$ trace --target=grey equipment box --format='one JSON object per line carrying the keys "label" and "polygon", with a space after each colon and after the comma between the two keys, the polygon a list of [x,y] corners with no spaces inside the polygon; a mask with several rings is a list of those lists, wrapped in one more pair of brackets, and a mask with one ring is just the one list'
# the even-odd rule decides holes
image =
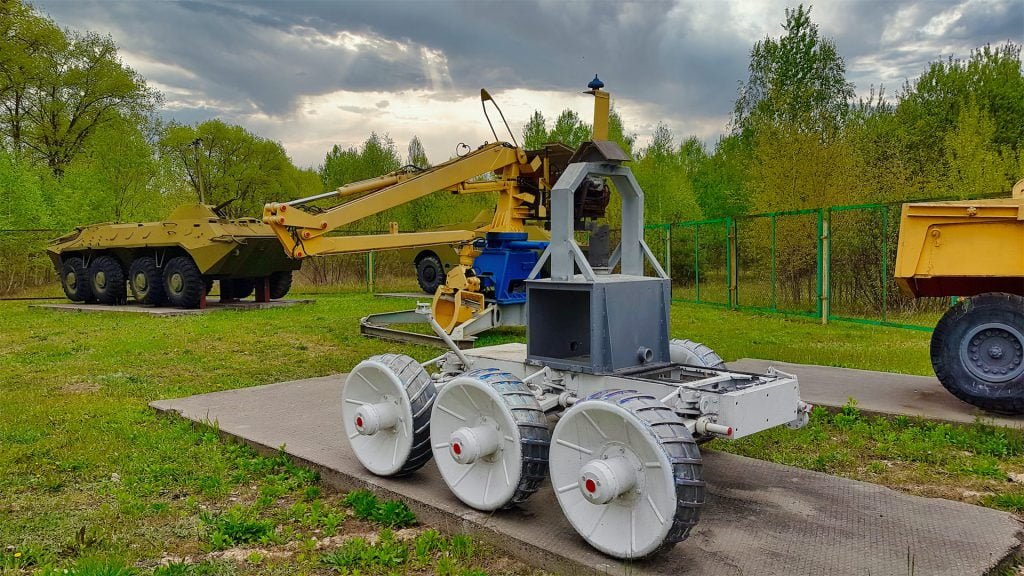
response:
{"label": "grey equipment box", "polygon": [[670,294],[670,283],[668,279],[615,274],[597,275],[590,281],[575,279],[567,282],[548,279],[527,280],[528,302],[527,363],[558,369],[598,374],[669,361],[668,325]]}

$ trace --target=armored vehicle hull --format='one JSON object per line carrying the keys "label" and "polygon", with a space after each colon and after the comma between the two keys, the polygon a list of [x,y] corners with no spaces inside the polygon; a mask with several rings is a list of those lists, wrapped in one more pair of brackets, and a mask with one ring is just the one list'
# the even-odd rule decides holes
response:
{"label": "armored vehicle hull", "polygon": [[68,299],[79,302],[124,303],[130,294],[138,303],[195,308],[203,306],[214,281],[220,281],[221,299],[247,298],[255,292],[258,300],[282,298],[290,289],[292,272],[302,265],[287,255],[270,227],[255,219],[228,219],[221,217],[213,207],[202,205],[185,205],[174,210],[166,221],[142,223],[86,225],[54,241],[47,249]]}

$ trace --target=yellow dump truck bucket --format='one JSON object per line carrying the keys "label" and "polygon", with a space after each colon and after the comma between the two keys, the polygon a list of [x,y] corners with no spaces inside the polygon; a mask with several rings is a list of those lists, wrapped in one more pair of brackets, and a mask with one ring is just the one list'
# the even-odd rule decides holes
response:
{"label": "yellow dump truck bucket", "polygon": [[912,296],[970,296],[987,292],[1004,292],[1024,295],[1024,195],[1021,191],[1024,186],[1023,180],[1014,187],[1014,196],[1010,198],[904,204],[902,211],[895,277],[903,292]]}

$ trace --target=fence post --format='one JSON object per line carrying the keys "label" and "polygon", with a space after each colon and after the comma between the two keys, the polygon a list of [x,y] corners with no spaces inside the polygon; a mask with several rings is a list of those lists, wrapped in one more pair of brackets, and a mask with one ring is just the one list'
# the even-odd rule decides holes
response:
{"label": "fence post", "polygon": [[672,227],[671,224],[665,224],[664,228],[665,232],[665,264],[664,268],[667,276],[671,279],[671,231]]}
{"label": "fence post", "polygon": [[370,251],[367,252],[366,269],[366,278],[367,292],[373,293],[374,279],[374,253]]}
{"label": "fence post", "polygon": [[693,226],[694,230],[694,266],[695,288],[695,292],[696,296],[695,301],[699,303],[701,301],[700,294],[700,270],[699,272],[700,264],[699,252],[700,234],[700,224],[696,224]]}
{"label": "fence post", "polygon": [[830,230],[831,210],[828,211],[828,218],[824,217],[826,209],[820,209],[818,213],[819,245],[818,280],[819,302],[819,308],[822,324],[827,324],[830,311],[830,251],[831,245]]}
{"label": "fence post", "polygon": [[770,217],[770,258],[771,262],[770,279],[771,296],[770,305],[772,311],[777,311],[776,280],[776,214],[772,213]]}
{"label": "fence post", "polygon": [[738,305],[738,252],[737,221],[731,217],[727,217],[726,222],[727,262],[728,282],[729,286],[728,305],[730,309],[735,309]]}
{"label": "fence post", "polygon": [[882,321],[887,323],[888,293],[888,238],[889,234],[888,227],[888,205],[883,205],[882,210],[882,230],[883,234],[882,241],[881,268],[882,306]]}

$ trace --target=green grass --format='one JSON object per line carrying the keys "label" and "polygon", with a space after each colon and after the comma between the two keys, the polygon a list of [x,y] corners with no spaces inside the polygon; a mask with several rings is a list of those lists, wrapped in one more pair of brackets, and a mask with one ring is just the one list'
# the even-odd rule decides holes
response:
{"label": "green grass", "polygon": [[[153,400],[344,372],[369,355],[395,350],[396,344],[359,337],[357,327],[360,316],[409,306],[412,302],[354,294],[317,296],[314,304],[281,309],[160,318],[133,314],[88,314],[29,309],[25,302],[0,303],[0,460],[0,574],[21,574],[52,567],[72,573],[203,574],[322,573],[346,570],[372,573],[378,568],[348,567],[322,559],[343,549],[343,541],[362,537],[372,549],[387,526],[397,530],[413,521],[407,507],[365,495],[346,498],[319,483],[318,477],[280,457],[260,457],[247,447],[221,441],[215,430],[195,428],[182,420],[157,416],[146,404]],[[864,479],[919,493],[931,493],[1016,510],[1024,500],[1024,491],[1005,481],[1007,473],[1024,471],[1018,433],[899,420],[881,421],[854,414],[831,415],[816,410],[810,426],[798,432],[780,429],[717,448]],[[706,342],[728,360],[752,357],[929,375],[928,333],[842,323],[823,326],[810,320],[728,311],[709,306],[674,304],[671,335]],[[418,537],[399,541],[406,551],[398,572],[467,574],[501,558],[467,538]],[[523,329],[503,329],[483,336],[481,345],[524,339]],[[406,345],[396,347],[422,360],[434,356],[437,349]],[[528,569],[505,558],[498,564],[505,573],[529,573]],[[225,559],[219,549],[245,551],[242,558]],[[316,542],[341,538],[327,549]]]}
{"label": "green grass", "polygon": [[[380,502],[376,519],[361,520],[312,474],[281,457],[265,459],[246,447],[221,441],[215,430],[196,429],[182,420],[157,416],[146,404],[153,400],[341,372],[370,355],[393,349],[392,343],[358,337],[358,319],[369,312],[389,310],[404,302],[357,295],[320,297],[314,305],[249,312],[224,311],[206,315],[163,318],[129,314],[84,314],[31,309],[23,302],[0,303],[0,463],[0,574],[20,574],[47,567],[98,574],[96,565],[123,566],[142,574],[153,572],[159,559],[192,557],[187,573],[276,573],[282,564],[312,572],[320,570],[319,551],[256,563],[236,563],[202,559],[213,550],[242,546],[278,547],[354,530],[374,532],[386,525],[401,526],[411,523],[411,513],[400,503]],[[405,349],[416,357],[429,358],[436,350],[413,346]],[[292,507],[303,502],[305,511]]]}

